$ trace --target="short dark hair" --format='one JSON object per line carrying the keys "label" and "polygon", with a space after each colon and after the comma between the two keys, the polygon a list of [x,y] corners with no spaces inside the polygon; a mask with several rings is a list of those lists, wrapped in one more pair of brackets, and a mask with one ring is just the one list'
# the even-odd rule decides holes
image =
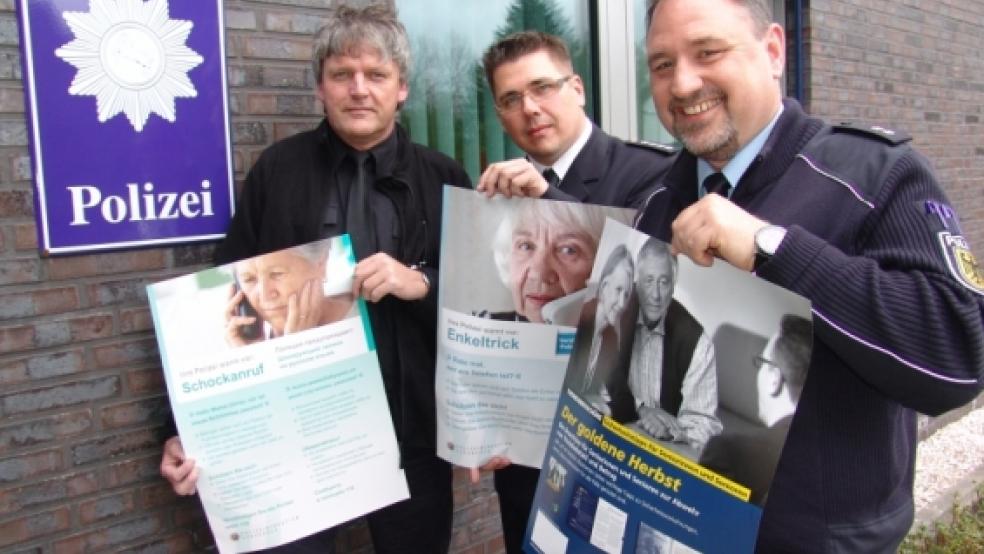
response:
{"label": "short dark hair", "polygon": [[493,75],[496,69],[503,64],[514,61],[521,57],[540,51],[546,51],[555,62],[573,68],[568,48],[562,39],[554,35],[538,31],[520,31],[506,36],[493,43],[484,53],[482,62],[489,88],[494,91]]}
{"label": "short dark hair", "polygon": [[797,396],[804,386],[810,361],[813,339],[812,324],[810,320],[797,315],[788,314],[781,317],[779,336],[775,346],[776,354],[782,354],[782,363],[778,363],[783,379],[787,383]]}
{"label": "short dark hair", "polygon": [[[749,13],[753,22],[756,34],[761,35],[765,32],[773,21],[772,9],[770,0],[730,0],[744,7]],[[645,19],[647,36],[652,23],[652,19],[655,9],[662,0],[649,0]]]}
{"label": "short dark hair", "polygon": [[377,50],[380,57],[385,61],[393,60],[399,69],[401,83],[408,80],[411,61],[409,41],[406,29],[398,19],[395,10],[383,4],[371,4],[361,8],[341,4],[331,12],[327,22],[315,35],[312,59],[312,67],[317,83],[322,83],[324,60],[338,54],[357,54],[361,48],[367,47]]}

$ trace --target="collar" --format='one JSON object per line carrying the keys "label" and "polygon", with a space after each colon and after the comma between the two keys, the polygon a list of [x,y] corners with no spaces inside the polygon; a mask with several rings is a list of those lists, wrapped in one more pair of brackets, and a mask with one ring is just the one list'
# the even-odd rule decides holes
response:
{"label": "collar", "polygon": [[[400,154],[400,136],[403,131],[398,122],[390,135],[381,142],[369,150],[375,165],[375,172],[376,178],[388,177],[394,175]],[[355,149],[339,137],[328,123],[326,118],[319,125],[318,132],[327,149],[328,158],[332,167],[336,168],[347,155],[354,153]]]}
{"label": "collar", "polygon": [[666,312],[657,324],[656,327],[650,330],[644,322],[641,307],[640,308],[636,324],[637,331],[640,331],[661,336],[665,335],[665,331],[667,316]]}
{"label": "collar", "polygon": [[527,155],[527,157],[541,175],[546,168],[552,168],[562,182],[575,160],[588,141],[593,131],[593,124],[585,115],[580,134],[568,150],[563,153],[551,166],[542,165],[531,157]]}
{"label": "collar", "polygon": [[[749,167],[762,150],[784,109],[782,103],[771,120],[756,136],[737,152],[733,158],[721,170],[732,186],[732,193],[737,189],[739,182]],[[697,159],[697,177],[698,197],[702,197],[705,193],[702,184],[705,178],[716,171],[703,159]]]}

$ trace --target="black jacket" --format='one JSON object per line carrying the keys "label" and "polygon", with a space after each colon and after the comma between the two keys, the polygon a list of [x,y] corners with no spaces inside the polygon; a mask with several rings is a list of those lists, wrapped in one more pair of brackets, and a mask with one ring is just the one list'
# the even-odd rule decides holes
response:
{"label": "black jacket", "polygon": [[542,198],[621,207],[638,208],[656,187],[664,173],[669,169],[673,159],[674,149],[657,144],[626,142],[607,134],[597,127],[593,127],[592,134],[557,187],[550,187]]}
{"label": "black jacket", "polygon": [[[807,115],[790,99],[763,149],[738,183],[731,201],[762,219],[789,228],[777,254],[757,271],[760,276],[812,300],[815,339],[810,369],[763,514],[758,547],[762,552],[892,552],[910,527],[913,515],[912,492],[916,443],[916,411],[936,415],[970,401],[981,391],[984,368],[984,277],[952,262],[956,254],[972,261],[969,251],[954,252],[963,243],[958,222],[926,161],[899,136],[876,129],[832,127]],[[684,207],[696,201],[696,158],[684,151],[666,176],[664,188],[654,195],[637,224],[640,229],[666,240],[672,218]]]}
{"label": "black jacket", "polygon": [[[470,179],[457,163],[437,151],[412,143],[404,130],[397,125],[397,152],[392,167],[377,165],[375,187],[393,200],[398,217],[394,230],[400,237],[399,262],[422,267],[432,284],[426,298],[416,301],[404,301],[390,295],[377,303],[367,303],[385,387],[398,438],[402,446],[433,448],[436,436],[434,393],[435,356],[437,320],[436,309],[443,184],[471,188]],[[221,264],[344,233],[342,211],[338,206],[335,175],[343,155],[336,135],[324,120],[315,130],[300,133],[276,143],[264,151],[247,176],[234,216],[225,238],[215,251],[215,264]]]}

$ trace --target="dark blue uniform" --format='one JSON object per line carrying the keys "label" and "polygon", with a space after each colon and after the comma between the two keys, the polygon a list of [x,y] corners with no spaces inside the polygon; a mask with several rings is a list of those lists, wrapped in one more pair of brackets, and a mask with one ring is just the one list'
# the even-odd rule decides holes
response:
{"label": "dark blue uniform", "polygon": [[557,187],[550,187],[542,198],[619,207],[637,208],[642,205],[670,166],[675,149],[664,145],[649,143],[626,142],[607,134],[595,126],[590,137]]}
{"label": "dark blue uniform", "polygon": [[[984,368],[984,275],[961,234],[958,220],[925,160],[908,146],[907,139],[882,128],[833,127],[804,114],[798,103],[789,100],[764,148],[741,179],[730,200],[755,216],[789,229],[776,254],[757,271],[760,276],[812,300],[815,338],[810,370],[764,510],[758,543],[761,552],[894,552],[913,520],[912,488],[916,445],[916,411],[936,415],[970,401],[981,391]],[[636,226],[666,241],[670,224],[679,211],[697,200],[696,157],[684,151],[666,176],[665,187],[653,195]]]}

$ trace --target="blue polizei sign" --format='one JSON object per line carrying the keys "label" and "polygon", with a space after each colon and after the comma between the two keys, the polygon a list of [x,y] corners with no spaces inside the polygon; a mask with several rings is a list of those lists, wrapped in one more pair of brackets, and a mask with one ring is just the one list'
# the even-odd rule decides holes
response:
{"label": "blue polizei sign", "polygon": [[35,203],[40,245],[44,254],[72,253],[214,239],[222,237],[232,214],[234,190],[227,105],[222,0],[19,0],[18,6],[36,194]]}

